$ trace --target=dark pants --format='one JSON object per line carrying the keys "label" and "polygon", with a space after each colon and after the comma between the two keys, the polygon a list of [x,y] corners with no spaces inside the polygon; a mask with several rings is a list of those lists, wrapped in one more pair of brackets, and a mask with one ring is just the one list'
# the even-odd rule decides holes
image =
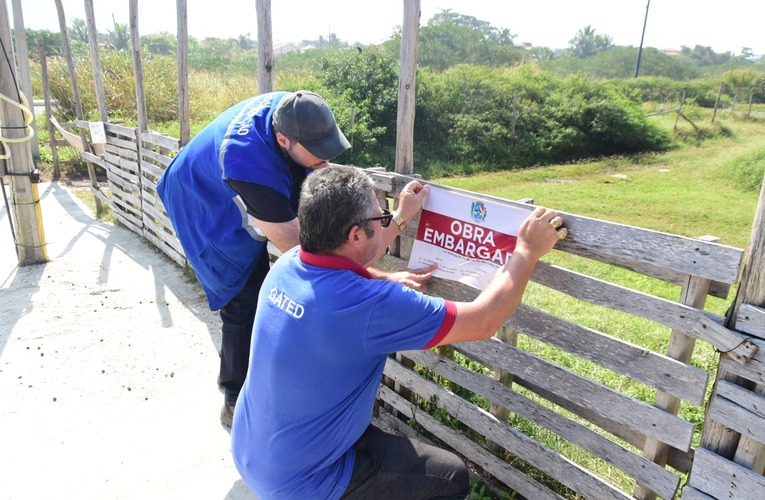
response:
{"label": "dark pants", "polygon": [[470,489],[467,467],[461,459],[452,453],[442,449],[428,445],[418,440],[386,433],[371,424],[362,436],[354,445],[356,454],[352,476],[348,487],[340,500],[363,499],[429,499],[462,500],[468,496]]}
{"label": "dark pants", "polygon": [[248,368],[251,338],[258,296],[262,283],[270,268],[268,252],[264,250],[253,272],[244,288],[225,306],[219,311],[222,323],[222,337],[220,355],[220,371],[218,384],[223,391],[226,404],[234,406],[245,379]]}

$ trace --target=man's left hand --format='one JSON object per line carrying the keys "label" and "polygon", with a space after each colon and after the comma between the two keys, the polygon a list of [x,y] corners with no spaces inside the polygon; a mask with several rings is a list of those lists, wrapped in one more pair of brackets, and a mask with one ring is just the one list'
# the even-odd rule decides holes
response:
{"label": "man's left hand", "polygon": [[427,285],[423,282],[432,277],[432,273],[437,267],[437,265],[433,265],[424,269],[409,271],[404,271],[389,273],[386,277],[387,280],[394,282],[400,283],[410,288],[423,292],[427,290]]}

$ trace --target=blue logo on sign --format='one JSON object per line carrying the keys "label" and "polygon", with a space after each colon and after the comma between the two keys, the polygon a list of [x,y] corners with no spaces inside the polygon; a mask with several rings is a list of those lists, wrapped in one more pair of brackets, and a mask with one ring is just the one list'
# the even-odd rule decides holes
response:
{"label": "blue logo on sign", "polygon": [[486,207],[483,202],[477,201],[472,202],[471,209],[471,216],[474,221],[478,222],[482,222],[486,219],[487,211]]}

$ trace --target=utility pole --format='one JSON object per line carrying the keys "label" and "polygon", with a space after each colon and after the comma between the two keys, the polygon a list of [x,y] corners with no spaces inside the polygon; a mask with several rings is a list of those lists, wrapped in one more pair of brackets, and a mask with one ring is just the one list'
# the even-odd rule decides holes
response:
{"label": "utility pole", "polygon": [[12,48],[10,23],[6,1],[0,0],[0,92],[3,98],[0,104],[0,133],[3,138],[3,153],[6,157],[5,167],[0,167],[0,174],[10,177],[12,204],[12,213],[8,215],[15,220],[14,234],[19,265],[28,265],[47,261],[42,226],[42,219],[36,182],[40,179],[33,162],[29,140],[33,135],[30,109],[22,110],[21,101]]}
{"label": "utility pole", "polygon": [[644,40],[646,26],[647,24],[648,12],[650,5],[650,0],[647,0],[646,10],[643,28],[641,38],[636,67],[635,74],[635,78],[639,77],[640,63],[641,65],[642,52]]}

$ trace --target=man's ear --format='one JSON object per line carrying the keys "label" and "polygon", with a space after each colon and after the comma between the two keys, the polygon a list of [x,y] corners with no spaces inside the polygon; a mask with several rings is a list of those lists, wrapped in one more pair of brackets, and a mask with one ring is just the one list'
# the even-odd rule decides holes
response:
{"label": "man's ear", "polygon": [[355,247],[362,241],[359,235],[361,229],[359,225],[357,224],[352,226],[348,233],[346,243],[351,245]]}
{"label": "man's ear", "polygon": [[282,133],[280,132],[276,132],[276,138],[278,143],[282,148],[287,149],[289,148],[291,142],[289,138]]}

